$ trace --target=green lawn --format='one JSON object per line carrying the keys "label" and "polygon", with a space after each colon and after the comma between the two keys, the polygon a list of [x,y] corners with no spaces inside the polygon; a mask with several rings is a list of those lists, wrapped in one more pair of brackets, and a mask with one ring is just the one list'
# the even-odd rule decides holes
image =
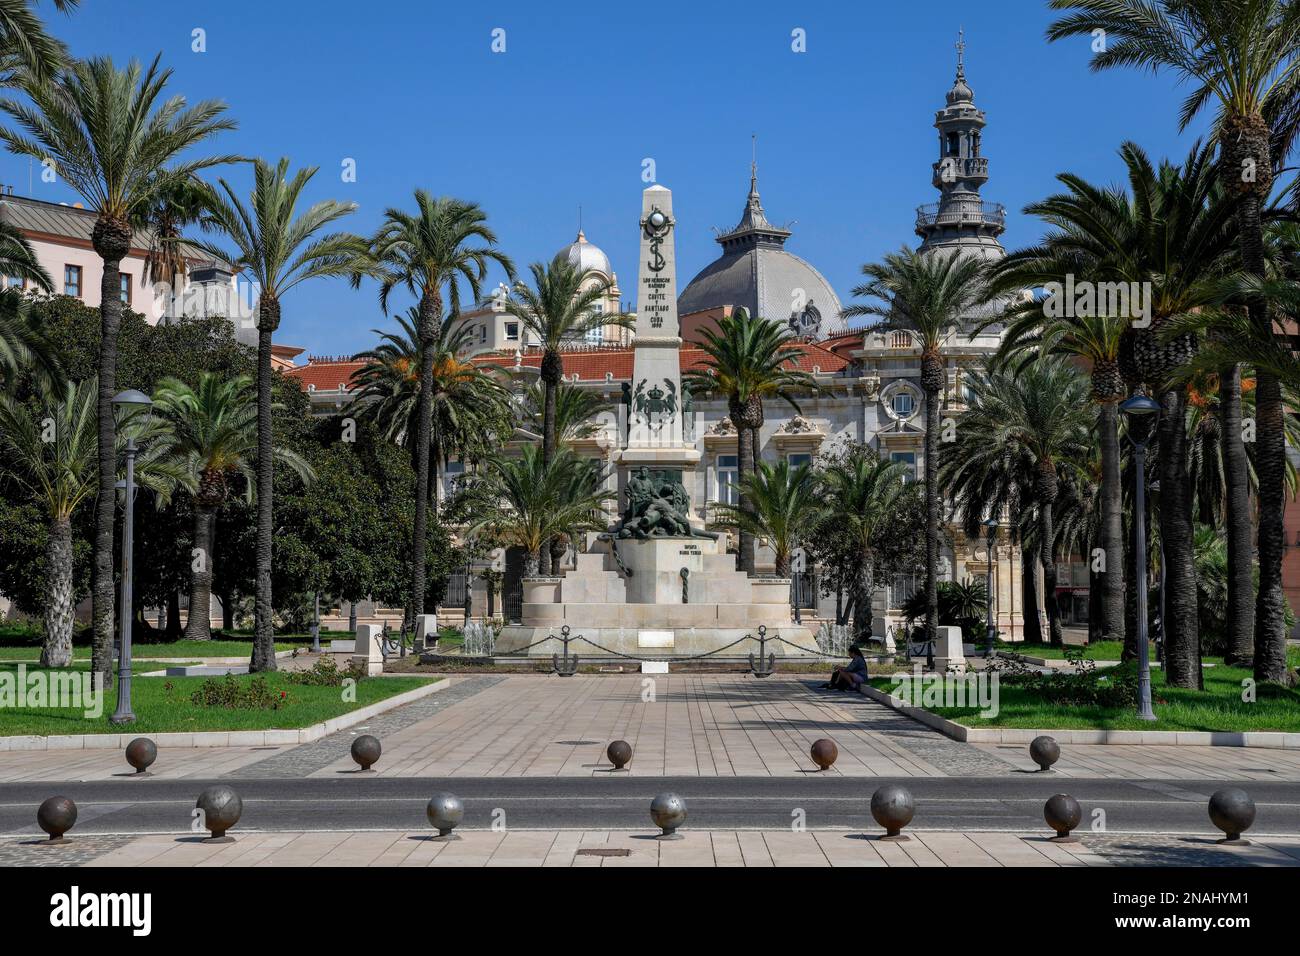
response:
{"label": "green lawn", "polygon": [[[1048,660],[1065,660],[1065,648],[1045,644],[1010,643],[999,641],[995,645],[997,650]],[[1097,641],[1078,648],[1085,652],[1085,657],[1097,661],[1120,661],[1124,644],[1119,641]],[[1287,651],[1288,666],[1292,668],[1300,668],[1300,646],[1289,645]],[[1222,665],[1222,657],[1205,656],[1203,661]],[[1155,660],[1155,645],[1150,644],[1151,661]]]}
{"label": "green lawn", "polygon": [[[1067,707],[1045,703],[1023,689],[1003,684],[998,687],[998,715],[988,718],[981,717],[977,707],[925,708],[943,717],[973,727],[1202,731],[1277,731],[1300,732],[1300,692],[1271,685],[1259,686],[1255,703],[1242,702],[1242,681],[1252,676],[1249,671],[1221,666],[1204,669],[1205,692],[1166,687],[1163,671],[1152,671],[1154,709],[1158,719],[1155,724],[1137,720],[1133,709]],[[872,685],[889,693],[895,685],[889,678],[872,678]]]}
{"label": "green lawn", "polygon": [[[997,650],[1042,659],[1061,660],[1065,659],[1065,648],[1048,644],[1030,643],[1008,643],[998,640],[995,645]],[[1098,641],[1080,647],[1088,658],[1099,661],[1120,661],[1123,643],[1119,641]],[[1151,644],[1151,652],[1154,660],[1155,646]],[[981,650],[983,645],[977,645]]]}
{"label": "green lawn", "polygon": [[[149,658],[170,658],[251,657],[252,640],[215,638],[208,641],[179,640],[174,642],[133,644],[132,659]],[[39,635],[26,630],[18,633],[0,631],[0,661],[38,661],[41,651]],[[311,647],[310,636],[288,635],[277,635],[275,647],[277,651],[290,651],[299,647]],[[88,646],[74,646],[73,653],[74,660],[90,660],[92,649]],[[351,632],[324,632],[320,635],[323,644],[332,639],[351,639]]]}
{"label": "green lawn", "polygon": [[[427,677],[403,677],[363,679],[355,685],[355,702],[343,701],[343,688],[331,686],[308,686],[290,683],[282,672],[262,675],[272,694],[285,693],[284,703],[276,709],[239,709],[204,707],[192,703],[190,697],[208,678],[138,678],[132,682],[133,709],[138,719],[125,730],[144,733],[241,730],[296,729],[326,720],[430,683]],[[123,729],[107,722],[116,705],[116,689],[105,692],[101,717],[86,718],[81,709],[0,707],[0,736],[120,733]],[[246,686],[253,678],[241,674],[234,679]],[[17,665],[0,665],[0,671],[14,671]],[[38,669],[28,667],[29,675]]]}

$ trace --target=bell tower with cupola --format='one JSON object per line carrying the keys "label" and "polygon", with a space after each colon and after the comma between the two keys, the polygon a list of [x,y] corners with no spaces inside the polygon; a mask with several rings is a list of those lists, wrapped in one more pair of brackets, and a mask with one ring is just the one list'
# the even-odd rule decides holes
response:
{"label": "bell tower with cupola", "polygon": [[979,192],[988,179],[988,161],[982,154],[982,133],[986,123],[985,113],[975,106],[972,89],[967,85],[964,68],[964,32],[960,32],[957,45],[957,68],[954,86],[946,93],[946,107],[936,112],[934,125],[939,134],[939,158],[933,165],[932,185],[941,192],[939,203],[918,207],[915,232],[923,239],[921,250],[956,249],[974,252],[988,258],[1001,258],[1005,253],[998,239],[1005,229],[1005,209],[1002,205],[983,201]]}

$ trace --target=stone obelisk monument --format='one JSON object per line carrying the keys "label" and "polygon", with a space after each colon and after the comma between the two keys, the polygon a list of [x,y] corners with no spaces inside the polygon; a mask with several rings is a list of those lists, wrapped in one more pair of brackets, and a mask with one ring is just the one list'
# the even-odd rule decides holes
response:
{"label": "stone obelisk monument", "polygon": [[681,338],[678,317],[674,243],[676,222],[673,216],[671,191],[658,184],[644,190],[640,223],[640,244],[634,348],[634,369],[629,391],[627,443],[619,456],[619,486],[626,489],[629,473],[645,466],[661,478],[680,480],[688,493],[693,492],[694,468],[701,456],[699,451],[685,440],[687,403],[681,384],[680,365]]}

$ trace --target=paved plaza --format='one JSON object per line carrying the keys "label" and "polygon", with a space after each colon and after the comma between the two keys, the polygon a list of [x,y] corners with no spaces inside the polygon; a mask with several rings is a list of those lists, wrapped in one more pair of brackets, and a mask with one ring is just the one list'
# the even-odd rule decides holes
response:
{"label": "paved plaza", "polygon": [[429,839],[428,831],[365,831],[257,832],[243,834],[233,843],[211,847],[192,837],[158,834],[134,837],[87,836],[65,849],[38,847],[27,841],[0,838],[0,865],[61,865],[159,867],[523,866],[884,867],[1088,867],[1162,865],[1300,867],[1300,837],[1254,840],[1250,846],[1224,848],[1209,839],[1154,835],[1088,836],[1078,843],[1055,844],[1042,835],[999,832],[916,832],[905,843],[882,842],[863,833],[838,830],[776,831],[683,829],[679,840],[661,841],[646,831],[512,829],[507,832],[463,829],[451,843]]}
{"label": "paved plaza", "polygon": [[[1226,747],[1068,745],[1052,775],[1037,774],[1024,746],[961,744],[860,695],[823,690],[814,675],[671,674],[667,675],[456,675],[434,694],[307,745],[270,747],[218,746],[162,749],[149,779],[131,779],[121,750],[52,750],[0,753],[0,865],[95,866],[1131,866],[1137,865],[1300,866],[1300,752]],[[1261,813],[1249,847],[1220,847],[1204,810],[1209,794],[1226,780],[1248,781]],[[229,781],[244,797],[244,811],[233,845],[204,845],[187,827],[197,790],[213,781]],[[916,796],[917,812],[907,843],[881,843],[865,806],[878,780],[904,781]],[[73,797],[81,810],[72,846],[39,848],[33,808],[56,791]],[[1045,796],[1064,791],[1076,795],[1085,811],[1078,844],[1048,843],[1041,810]],[[444,787],[465,799],[466,818],[454,842],[431,841],[422,816],[429,794]],[[665,788],[684,794],[691,813],[678,841],[656,841],[647,813],[649,798]],[[375,772],[359,775],[348,751],[353,738],[369,731],[382,739],[384,751]],[[840,752],[833,769],[819,774],[807,755],[814,739],[833,738]],[[627,771],[614,773],[603,751],[614,738],[631,741],[635,754]]]}
{"label": "paved plaza", "polygon": [[[153,771],[162,778],[335,776],[355,768],[347,752],[353,735],[369,732],[383,739],[384,754],[375,771],[382,776],[431,777],[573,777],[605,775],[611,769],[603,753],[610,740],[628,739],[636,753],[628,770],[632,775],[721,777],[802,776],[814,769],[807,754],[813,741],[824,736],[835,740],[840,756],[829,774],[856,777],[952,777],[1020,775],[1035,768],[1025,746],[958,743],[862,696],[822,690],[815,675],[776,676],[763,680],[732,674],[674,674],[666,675],[580,675],[569,678],[539,675],[452,677],[445,690],[314,743],[297,746],[163,748]],[[1191,779],[1300,781],[1300,751],[1228,747],[1103,745],[1071,745],[1064,748],[1055,773],[1064,777],[1168,780]],[[0,782],[112,779],[130,772],[119,750],[0,752]]]}

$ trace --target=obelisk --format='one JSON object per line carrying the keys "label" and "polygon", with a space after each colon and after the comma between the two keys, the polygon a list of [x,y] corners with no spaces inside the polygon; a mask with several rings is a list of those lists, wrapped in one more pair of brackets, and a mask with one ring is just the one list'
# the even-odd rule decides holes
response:
{"label": "obelisk", "polygon": [[681,386],[680,363],[681,336],[678,318],[674,235],[677,222],[673,215],[671,190],[656,184],[644,190],[640,226],[640,240],[633,366],[628,413],[628,443],[620,454],[620,489],[625,487],[629,469],[643,466],[679,477],[688,493],[693,491],[694,466],[701,458],[700,452],[684,440],[684,397]]}

